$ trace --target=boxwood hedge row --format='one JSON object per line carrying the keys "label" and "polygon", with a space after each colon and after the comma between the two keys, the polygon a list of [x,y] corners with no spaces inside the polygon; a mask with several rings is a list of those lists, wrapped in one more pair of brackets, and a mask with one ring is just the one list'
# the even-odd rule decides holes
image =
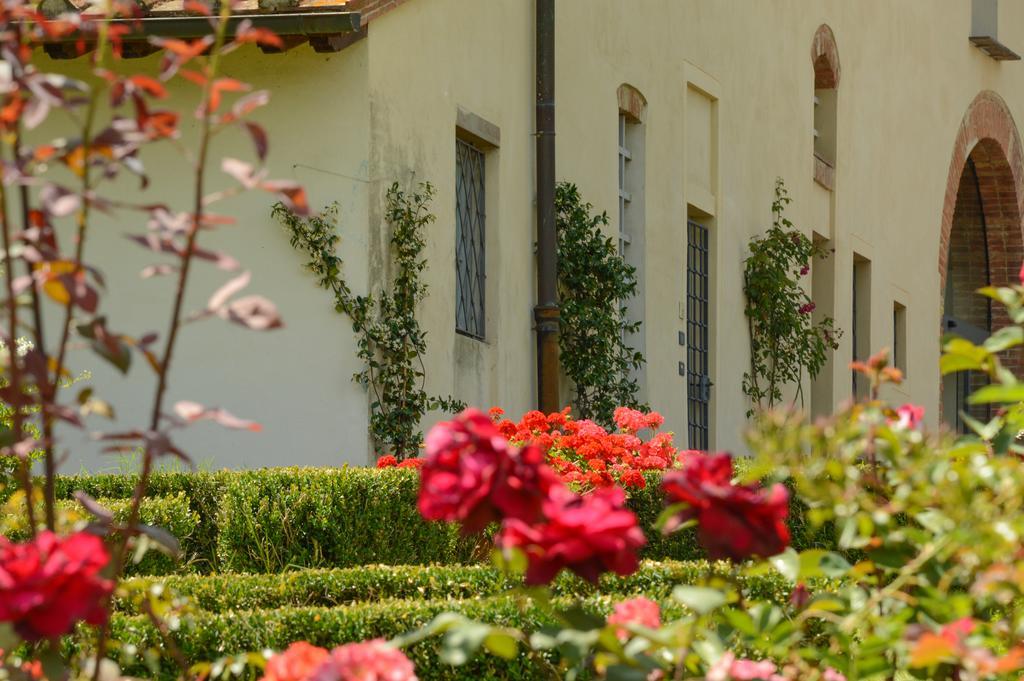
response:
{"label": "boxwood hedge row", "polygon": [[[380,637],[390,638],[424,625],[440,612],[453,611],[495,625],[534,629],[553,622],[550,617],[530,601],[522,601],[510,595],[492,598],[460,601],[442,600],[388,600],[331,608],[301,607],[217,613],[201,612],[182,618],[180,627],[172,635],[189,663],[209,661],[244,652],[283,648],[293,641],[303,640],[325,647]],[[463,667],[452,667],[440,661],[437,654],[440,641],[432,639],[411,647],[406,652],[416,665],[418,678],[443,681],[509,681],[541,678],[539,671],[525,654],[508,661],[484,654]],[[118,650],[123,671],[138,676],[172,679],[177,675],[166,655],[157,667],[147,669],[140,656],[133,659],[124,656],[127,649],[143,650],[161,646],[159,634],[145,617],[116,614],[111,619],[111,635],[122,644]],[[580,602],[584,610],[601,615],[609,613],[615,600],[607,596],[594,596]],[[667,601],[662,604],[666,618],[681,615],[679,607]]]}
{"label": "boxwood hedge row", "polygon": [[[127,574],[146,575],[164,575],[174,572],[193,571],[192,558],[195,554],[195,546],[191,543],[199,523],[199,515],[190,508],[188,499],[182,491],[172,496],[158,496],[144,499],[140,509],[140,522],[161,527],[171,532],[181,543],[183,551],[182,560],[176,560],[170,556],[155,549],[148,551],[138,563],[130,561],[126,566]],[[23,513],[13,513],[0,517],[0,527],[8,538],[17,541],[27,539],[29,534],[27,522]],[[130,509],[130,499],[99,497],[98,502],[113,513],[115,519],[122,522],[127,520]],[[69,519],[87,521],[93,517],[75,501],[61,499],[57,504]]]}
{"label": "boxwood hedge row", "polygon": [[[424,566],[375,566],[338,569],[309,569],[279,574],[180,575],[157,578],[136,577],[129,584],[138,589],[158,583],[187,598],[195,608],[215,613],[233,610],[275,609],[285,607],[329,607],[388,599],[460,600],[500,595],[518,584],[492,567],[484,565]],[[625,578],[605,574],[597,588],[564,571],[553,584],[554,595],[567,597],[588,596],[595,593],[624,595],[641,594],[657,599],[668,598],[674,585],[695,583],[710,572],[725,577],[729,575],[729,566],[724,563],[709,564],[705,561],[644,561],[636,574]],[[785,602],[793,587],[777,572],[761,575],[736,577],[747,597]]]}
{"label": "boxwood hedge row", "polygon": [[[347,468],[280,468],[246,471],[197,472],[160,472],[153,474],[148,493],[157,498],[183,494],[198,523],[185,544],[188,561],[197,571],[273,573],[303,567],[347,567],[372,564],[409,565],[473,563],[487,556],[489,540],[461,538],[455,526],[422,521],[415,506],[419,480],[414,470]],[[629,506],[636,512],[649,540],[641,555],[652,560],[692,560],[704,557],[692,530],[665,537],[652,528],[665,505],[657,473],[650,473],[644,489],[630,489]],[[121,499],[131,496],[136,478],[129,475],[61,476],[57,486],[59,496],[66,498],[79,489],[97,498]],[[803,509],[794,504],[789,514],[794,546],[799,549],[817,544],[806,525]]]}

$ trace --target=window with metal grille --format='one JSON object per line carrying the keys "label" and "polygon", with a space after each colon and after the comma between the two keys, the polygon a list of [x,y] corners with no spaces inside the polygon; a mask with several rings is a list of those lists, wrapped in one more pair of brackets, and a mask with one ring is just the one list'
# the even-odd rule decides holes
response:
{"label": "window with metal grille", "polygon": [[707,227],[689,219],[687,229],[686,297],[687,355],[688,445],[690,449],[705,450],[709,447],[709,408],[712,383],[709,374],[709,340],[710,322],[709,299],[709,233]]}
{"label": "window with metal grille", "polygon": [[618,164],[619,198],[618,206],[619,210],[619,228],[618,243],[620,256],[624,256],[631,240],[627,230],[626,211],[632,199],[632,195],[627,186],[627,177],[628,165],[632,159],[632,154],[627,146],[627,126],[630,125],[625,114],[620,113],[618,129]]}
{"label": "window with metal grille", "polygon": [[456,331],[478,339],[484,339],[486,330],[485,317],[485,154],[470,143],[457,138],[456,146]]}
{"label": "window with metal grille", "polygon": [[[869,357],[871,348],[871,261],[857,253],[854,254],[852,297],[852,348],[854,361],[864,361]],[[869,395],[869,385],[866,377],[856,371],[852,371],[852,388],[854,398],[859,400],[866,399]]]}

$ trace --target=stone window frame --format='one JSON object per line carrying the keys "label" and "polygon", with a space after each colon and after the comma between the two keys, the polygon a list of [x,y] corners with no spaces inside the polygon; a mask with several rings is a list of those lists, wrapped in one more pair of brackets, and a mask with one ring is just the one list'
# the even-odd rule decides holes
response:
{"label": "stone window frame", "polygon": [[[818,118],[819,107],[828,107],[830,133],[833,137],[831,158],[826,158],[815,149],[813,154],[814,164],[813,175],[816,182],[828,190],[833,190],[835,185],[836,151],[838,92],[841,75],[841,70],[838,49],[832,29],[826,24],[822,24],[817,30],[812,41],[811,60],[814,71],[815,109],[815,119]],[[828,102],[819,101],[818,91],[831,92]],[[816,120],[815,131],[815,145],[817,145],[818,127]]]}

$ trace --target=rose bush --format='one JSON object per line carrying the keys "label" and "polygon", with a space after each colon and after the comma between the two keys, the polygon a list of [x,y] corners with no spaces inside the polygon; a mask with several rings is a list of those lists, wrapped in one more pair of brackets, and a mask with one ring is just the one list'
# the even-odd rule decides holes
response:
{"label": "rose bush", "polygon": [[[1024,390],[1001,364],[997,352],[1024,342],[1024,328],[1013,331],[997,333],[998,342],[970,348],[953,340],[944,359],[945,370],[966,366],[989,372],[994,381],[971,400],[1010,403],[988,424],[969,421],[976,433],[959,439],[922,431],[923,410],[917,405],[889,406],[879,398],[885,385],[903,379],[883,352],[853,366],[870,386],[870,396],[829,418],[808,424],[800,414],[766,414],[756,422],[747,439],[754,456],[744,479],[737,479],[728,455],[691,453],[663,476],[668,505],[661,522],[665,531],[696,524],[698,538],[710,556],[731,559],[733,575],[777,571],[794,585],[788,604],[754,599],[733,579],[708,574],[704,580],[676,587],[671,605],[683,608],[683,616],[658,622],[659,606],[622,604],[606,619],[588,617],[575,608],[550,603],[551,627],[517,633],[444,615],[409,640],[442,633],[446,646],[462,645],[465,658],[478,651],[487,632],[504,635],[540,659],[552,678],[572,678],[584,672],[609,680],[666,679],[793,681],[873,679],[1011,679],[1024,673],[1024,577],[1024,474],[1016,434],[1024,423],[1024,408],[1014,402]],[[498,535],[499,565],[524,573],[527,585],[542,583],[570,564],[564,556],[583,557],[605,518],[612,523],[621,490],[606,487],[580,499],[555,486],[536,523],[507,519]],[[787,493],[783,479],[805,505],[825,547],[798,552],[788,548]],[[1024,324],[1024,284],[992,293]],[[533,413],[523,423],[500,426],[513,436],[525,428],[542,438],[552,433],[548,418]],[[597,558],[578,571],[585,577],[630,566]],[[591,497],[612,504],[599,514],[582,511]],[[581,515],[578,525],[565,520],[563,498]],[[565,413],[549,419],[562,424]],[[619,545],[629,555],[629,541]]]}

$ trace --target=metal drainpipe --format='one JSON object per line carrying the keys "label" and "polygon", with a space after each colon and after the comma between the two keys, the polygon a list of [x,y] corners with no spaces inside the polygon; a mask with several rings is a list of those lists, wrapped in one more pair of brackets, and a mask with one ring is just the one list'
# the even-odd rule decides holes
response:
{"label": "metal drainpipe", "polygon": [[559,393],[560,368],[559,347],[559,309],[557,289],[557,240],[555,214],[555,11],[554,0],[536,0],[536,176],[538,277],[537,302],[534,311],[537,340],[538,408],[547,414],[561,409]]}

